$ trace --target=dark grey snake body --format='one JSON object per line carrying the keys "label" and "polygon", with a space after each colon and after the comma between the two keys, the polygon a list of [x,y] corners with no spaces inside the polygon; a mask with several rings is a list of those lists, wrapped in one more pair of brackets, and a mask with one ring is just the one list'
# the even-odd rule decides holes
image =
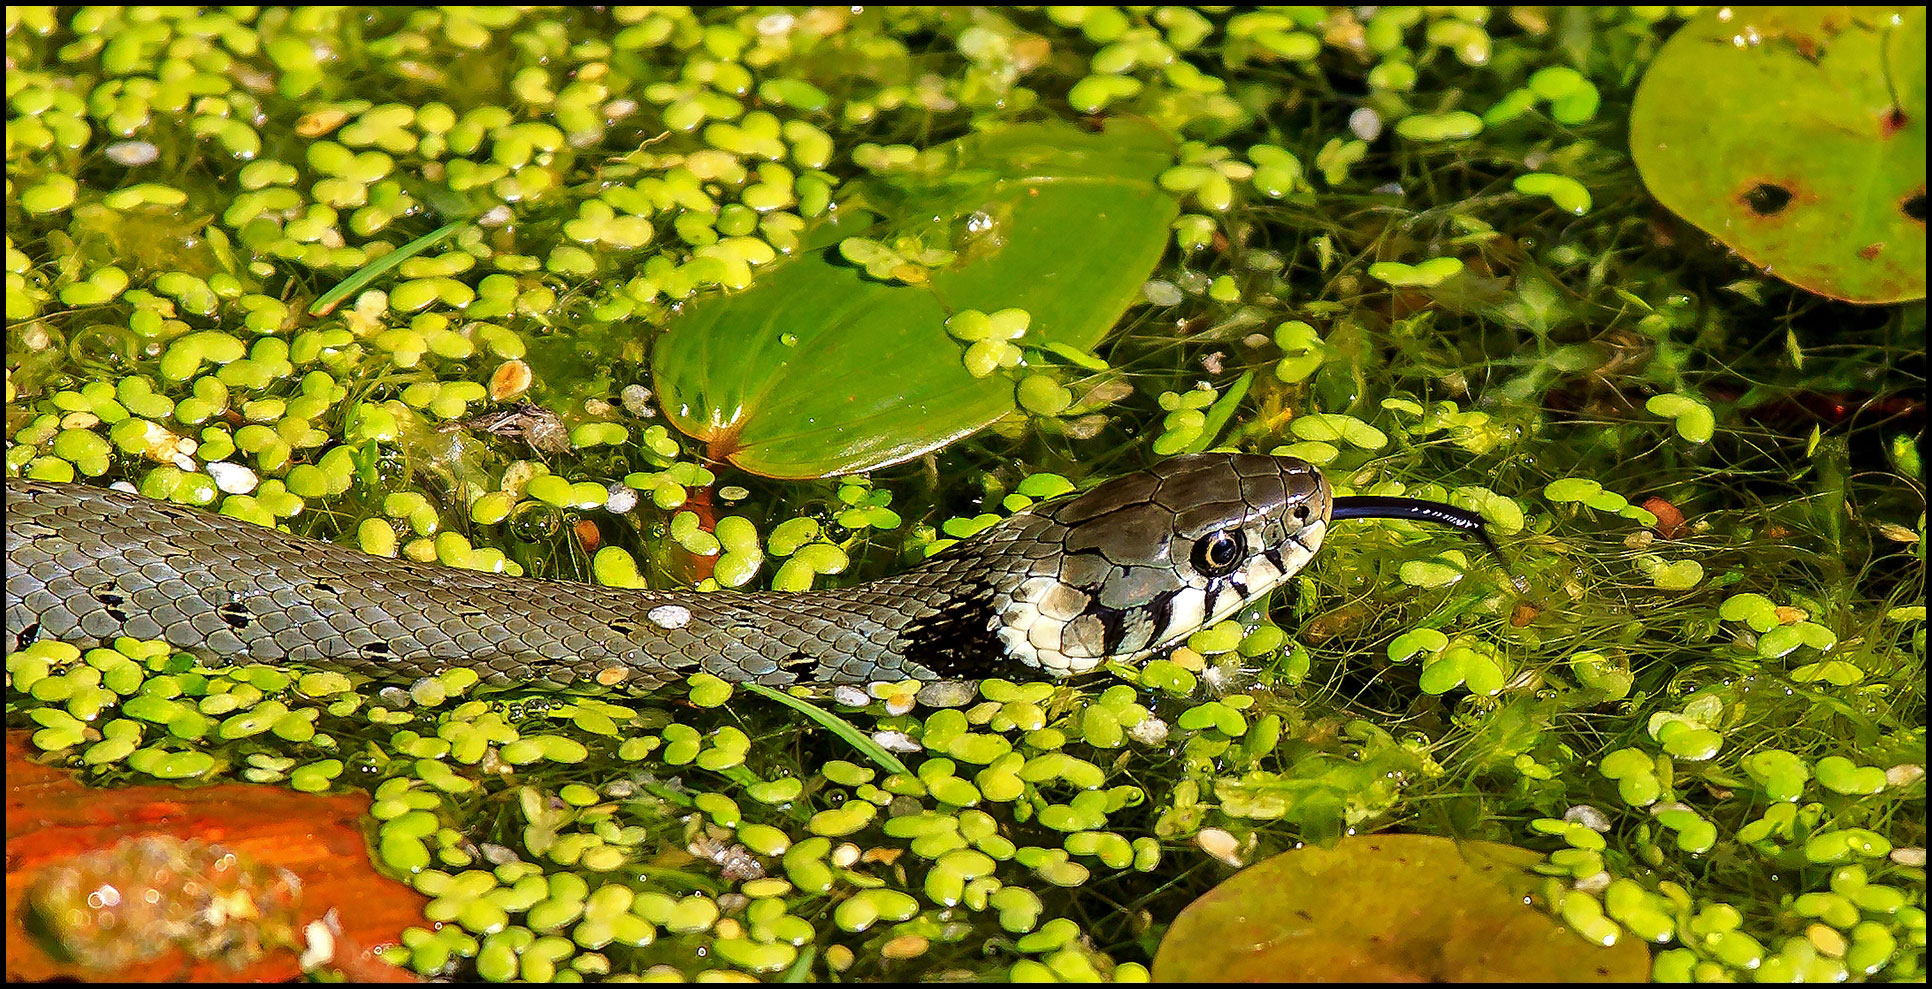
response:
{"label": "dark grey snake body", "polygon": [[1110,660],[1135,659],[1228,615],[1307,565],[1327,530],[1332,498],[1318,470],[1294,458],[1233,454],[1180,456],[1068,500],[1033,506],[902,574],[846,588],[799,593],[631,590],[502,576],[389,558],[127,493],[73,483],[6,480],[6,628],[12,646],[45,637],[87,646],[124,636],[157,639],[212,661],[300,662],[406,681],[453,668],[471,668],[490,683],[649,689],[698,672],[773,685],[1081,673]]}

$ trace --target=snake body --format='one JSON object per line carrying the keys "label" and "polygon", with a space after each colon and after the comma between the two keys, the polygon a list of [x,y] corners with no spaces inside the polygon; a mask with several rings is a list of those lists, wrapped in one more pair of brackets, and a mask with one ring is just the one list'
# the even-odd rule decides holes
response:
{"label": "snake body", "polygon": [[123,636],[164,640],[176,648],[218,662],[295,662],[403,681],[467,667],[491,684],[649,689],[700,672],[776,686],[1021,675],[1027,669],[1062,677],[1146,654],[1233,613],[1305,566],[1322,542],[1334,500],[1317,469],[1295,458],[1239,454],[1178,456],[1075,497],[1032,506],[901,574],[845,588],[797,593],[636,590],[502,576],[386,557],[128,493],[76,483],[6,480],[6,631],[15,647],[42,637],[91,646]]}

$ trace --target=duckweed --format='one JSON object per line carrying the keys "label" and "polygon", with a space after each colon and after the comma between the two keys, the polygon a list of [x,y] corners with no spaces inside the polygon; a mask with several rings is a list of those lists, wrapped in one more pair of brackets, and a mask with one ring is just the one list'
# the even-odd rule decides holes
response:
{"label": "duckweed", "polygon": [[1432,142],[1461,140],[1473,137],[1481,133],[1484,123],[1480,117],[1465,111],[1452,111],[1441,114],[1420,114],[1407,117],[1397,122],[1394,128],[1397,134],[1409,140]]}
{"label": "duckweed", "polygon": [[1708,442],[1715,433],[1715,420],[1713,414],[1705,404],[1694,398],[1679,394],[1656,395],[1647,400],[1645,406],[1647,410],[1659,416],[1673,420],[1678,435],[1694,443]]}
{"label": "duckweed", "polygon": [[1377,262],[1369,268],[1370,276],[1396,287],[1433,287],[1462,272],[1464,265],[1460,259],[1452,257],[1436,257],[1413,265],[1394,261]]}
{"label": "duckweed", "polygon": [[1546,174],[1530,174],[1517,177],[1512,184],[1514,188],[1525,195],[1542,196],[1551,200],[1557,207],[1577,216],[1585,215],[1592,207],[1592,199],[1588,191],[1581,183],[1565,176]]}
{"label": "duckweed", "polygon": [[196,751],[170,751],[150,747],[136,750],[129,754],[126,761],[131,768],[160,780],[180,780],[201,777],[217,768],[217,760],[207,753]]}

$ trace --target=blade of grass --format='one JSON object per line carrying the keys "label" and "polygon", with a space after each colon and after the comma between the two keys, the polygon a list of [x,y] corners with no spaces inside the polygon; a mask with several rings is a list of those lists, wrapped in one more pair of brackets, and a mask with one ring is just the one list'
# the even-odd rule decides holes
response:
{"label": "blade of grass", "polygon": [[1231,387],[1229,391],[1213,404],[1205,415],[1205,422],[1198,438],[1188,445],[1185,452],[1198,453],[1207,450],[1213,445],[1247,393],[1253,381],[1254,371],[1249,371],[1242,374]]}
{"label": "blade of grass", "polygon": [[783,983],[799,983],[816,981],[812,973],[812,966],[816,959],[816,945],[806,945],[800,951],[795,961],[781,976],[779,981]]}
{"label": "blade of grass", "polygon": [[327,315],[344,300],[404,261],[421,253],[447,237],[469,221],[457,219],[428,234],[418,238],[360,268],[315,301],[308,310],[309,315],[318,317]]}
{"label": "blade of grass", "polygon": [[739,685],[751,692],[793,708],[845,740],[887,771],[897,773],[909,773],[908,768],[890,752],[879,745],[863,732],[837,716],[802,700],[767,686],[753,682],[747,682]]}

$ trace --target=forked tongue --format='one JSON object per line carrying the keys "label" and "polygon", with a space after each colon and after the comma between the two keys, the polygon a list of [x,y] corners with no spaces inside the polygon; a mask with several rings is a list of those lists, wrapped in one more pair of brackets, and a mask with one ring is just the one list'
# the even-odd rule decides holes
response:
{"label": "forked tongue", "polygon": [[1483,518],[1476,513],[1438,502],[1396,497],[1366,496],[1339,496],[1332,501],[1331,521],[1350,519],[1392,519],[1441,523],[1452,526],[1476,537],[1508,571],[1508,561],[1486,528]]}

